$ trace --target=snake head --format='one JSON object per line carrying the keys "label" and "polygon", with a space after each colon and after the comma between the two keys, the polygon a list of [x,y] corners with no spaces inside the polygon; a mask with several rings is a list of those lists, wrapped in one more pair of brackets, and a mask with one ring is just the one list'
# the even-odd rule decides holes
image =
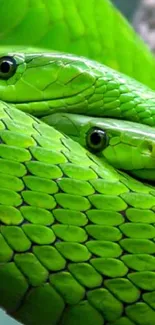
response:
{"label": "snake head", "polygon": [[120,170],[123,170],[140,178],[147,180],[155,180],[155,135],[154,128],[132,122],[120,120],[104,118],[95,118],[73,114],[59,113],[43,118],[43,121],[53,126],[73,139],[78,142],[89,151],[98,156],[105,159],[114,167]]}

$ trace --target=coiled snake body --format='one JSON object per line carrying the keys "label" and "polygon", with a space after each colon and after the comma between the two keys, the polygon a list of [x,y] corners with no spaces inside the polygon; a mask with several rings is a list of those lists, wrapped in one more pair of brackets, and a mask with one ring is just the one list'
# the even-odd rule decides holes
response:
{"label": "coiled snake body", "polygon": [[[0,42],[1,46],[0,67],[0,254],[0,305],[13,317],[26,325],[122,325],[155,325],[155,190],[153,185],[155,167],[155,137],[154,133],[155,117],[154,73],[155,61],[153,56],[124,20],[108,1],[104,0],[82,2],[78,0],[23,0],[19,2],[0,0]],[[36,46],[35,50],[29,47]]]}

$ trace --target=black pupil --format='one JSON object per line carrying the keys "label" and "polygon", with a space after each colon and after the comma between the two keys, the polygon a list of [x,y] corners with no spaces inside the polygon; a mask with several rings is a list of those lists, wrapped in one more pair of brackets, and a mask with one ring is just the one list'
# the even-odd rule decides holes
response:
{"label": "black pupil", "polygon": [[101,141],[101,137],[99,133],[97,132],[93,132],[90,137],[91,142],[92,144],[97,146],[98,145],[99,145]]}
{"label": "black pupil", "polygon": [[1,63],[0,68],[2,73],[8,73],[10,70],[10,63],[6,61],[5,61]]}

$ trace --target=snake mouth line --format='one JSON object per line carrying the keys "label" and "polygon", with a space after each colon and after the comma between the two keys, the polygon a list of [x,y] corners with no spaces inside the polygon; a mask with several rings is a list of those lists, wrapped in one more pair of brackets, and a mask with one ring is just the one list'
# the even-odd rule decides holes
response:
{"label": "snake mouth line", "polygon": [[[26,113],[28,113],[36,117],[41,118],[42,118],[55,113],[58,112],[68,112],[68,110],[65,104],[65,103],[61,102],[64,100],[61,98],[54,98],[56,99],[37,100],[22,101],[18,102],[11,101],[5,100],[6,105],[7,104],[11,104],[16,108]],[[58,104],[60,100],[61,101],[60,106],[58,105],[54,105],[54,104],[56,100]]]}
{"label": "snake mouth line", "polygon": [[40,103],[41,101],[41,103],[54,101],[58,100],[62,100],[74,97],[79,94],[74,95],[76,94],[73,94],[73,95],[61,97],[49,98],[43,99],[27,100],[15,101],[17,102],[10,100],[4,99],[4,102],[11,104],[25,104],[36,103]]}
{"label": "snake mouth line", "polygon": [[[94,118],[94,117],[99,118],[105,117],[106,118],[116,118],[115,116],[109,116],[107,110],[105,109],[104,111],[104,106],[101,107],[101,114],[95,114],[95,110],[91,116],[92,110],[90,112],[88,107],[83,106],[77,107],[75,107],[82,103],[80,102],[76,102],[78,103],[67,105],[69,104],[65,103],[65,99],[75,98],[75,95],[71,95],[73,96],[59,97],[51,99],[39,100],[31,100],[15,102],[10,100],[5,100],[6,105],[7,104],[11,104],[13,105],[20,110],[33,115],[39,118],[40,116],[41,118],[58,113],[69,113],[81,115],[85,115]],[[132,121],[132,123],[137,123],[141,124],[140,118],[138,121],[129,120],[122,116],[118,116],[117,115],[117,120],[121,120]],[[36,105],[38,104],[39,106]],[[137,118],[138,120],[138,115]]]}
{"label": "snake mouth line", "polygon": [[155,128],[150,125],[148,125],[144,123],[136,116],[137,117],[137,121],[131,120],[133,119],[128,119],[124,116],[109,116],[109,115],[106,109],[105,111],[103,106],[101,109],[101,113],[100,115],[94,111],[92,115],[92,110],[91,110],[87,107],[80,105],[80,107],[77,107],[79,103],[73,104],[69,104],[65,102],[65,99],[68,99],[74,97],[73,94],[72,96],[68,96],[63,98],[62,97],[58,97],[53,99],[37,100],[32,100],[16,102],[10,101],[5,101],[6,104],[11,104],[20,110],[35,116],[36,117],[41,118],[45,118],[51,115],[58,113],[64,114],[82,115],[86,116],[90,118],[96,118],[101,119],[99,118],[116,119],[122,121],[124,121],[123,120],[127,122],[144,126],[151,128],[152,130]]}

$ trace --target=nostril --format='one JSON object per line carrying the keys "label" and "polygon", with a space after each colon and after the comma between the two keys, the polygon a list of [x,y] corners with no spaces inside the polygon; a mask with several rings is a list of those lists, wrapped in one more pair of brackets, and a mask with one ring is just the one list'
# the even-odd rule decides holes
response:
{"label": "nostril", "polygon": [[148,144],[148,149],[152,154],[154,150],[153,151],[154,148],[152,144]]}
{"label": "nostril", "polygon": [[147,142],[149,141],[143,141],[143,142],[142,144],[141,142],[140,149],[143,154],[148,155],[154,157],[155,157],[155,142],[153,141]]}
{"label": "nostril", "polygon": [[151,143],[153,144],[149,144],[148,147],[150,154],[151,152],[152,157],[154,157],[155,159],[155,143]]}

